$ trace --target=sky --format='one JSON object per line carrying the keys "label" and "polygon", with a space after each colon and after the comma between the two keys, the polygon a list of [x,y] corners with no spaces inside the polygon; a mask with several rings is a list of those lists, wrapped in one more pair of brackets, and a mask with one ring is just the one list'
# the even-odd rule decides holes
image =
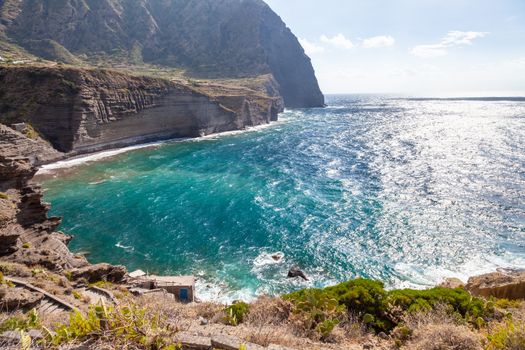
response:
{"label": "sky", "polygon": [[425,96],[525,96],[525,0],[264,0],[285,22],[298,38],[311,59],[322,90],[326,93],[386,93]]}

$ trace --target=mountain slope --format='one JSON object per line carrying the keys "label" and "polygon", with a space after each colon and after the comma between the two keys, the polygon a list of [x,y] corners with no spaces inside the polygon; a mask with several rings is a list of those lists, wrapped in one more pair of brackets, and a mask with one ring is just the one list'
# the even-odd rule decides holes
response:
{"label": "mountain slope", "polygon": [[[234,78],[273,74],[280,87],[280,91],[287,107],[306,107],[323,106],[324,99],[318,85],[312,65],[297,39],[280,18],[261,0],[0,0],[0,35],[4,41],[16,44],[35,55],[42,56],[43,51],[46,59],[74,61],[70,54],[92,63],[110,59],[131,64],[147,63],[185,69],[188,76],[211,78]],[[52,57],[55,52],[61,53],[56,57]]]}

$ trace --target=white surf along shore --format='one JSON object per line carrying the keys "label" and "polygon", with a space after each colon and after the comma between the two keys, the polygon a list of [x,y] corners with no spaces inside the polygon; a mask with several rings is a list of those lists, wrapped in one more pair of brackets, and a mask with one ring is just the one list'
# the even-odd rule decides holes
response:
{"label": "white surf along shore", "polygon": [[40,166],[35,176],[38,177],[51,175],[58,171],[63,169],[72,168],[88,163],[95,162],[114,157],[118,155],[141,149],[152,148],[159,147],[163,145],[181,142],[194,142],[230,136],[248,132],[256,132],[285,123],[288,119],[284,119],[270,123],[247,128],[243,130],[236,130],[219,133],[193,138],[179,138],[140,144],[107,150],[76,156]]}

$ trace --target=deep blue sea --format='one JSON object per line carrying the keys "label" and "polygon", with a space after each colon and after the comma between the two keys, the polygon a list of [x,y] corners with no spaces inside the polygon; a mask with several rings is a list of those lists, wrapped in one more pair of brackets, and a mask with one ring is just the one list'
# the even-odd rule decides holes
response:
{"label": "deep blue sea", "polygon": [[[383,280],[388,287],[422,287],[434,285],[443,278],[454,276],[462,278],[503,267],[525,268],[525,100],[417,100],[372,96],[327,96],[327,108],[288,110],[280,116],[280,121],[263,128],[197,139],[164,143],[81,164],[44,181],[45,199],[52,204],[52,214],[65,217],[60,229],[75,236],[71,244],[72,250],[88,252],[91,262],[108,262],[160,274],[195,274],[198,278],[198,298],[220,300],[249,299],[257,295],[282,293],[309,286],[325,286],[359,276]],[[308,283],[287,279],[286,274],[291,265],[299,265],[311,279]],[[285,257],[279,262],[274,261],[270,255],[279,252]]]}

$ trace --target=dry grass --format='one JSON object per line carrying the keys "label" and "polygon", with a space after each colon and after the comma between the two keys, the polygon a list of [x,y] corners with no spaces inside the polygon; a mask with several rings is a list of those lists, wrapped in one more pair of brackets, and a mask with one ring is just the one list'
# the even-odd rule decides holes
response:
{"label": "dry grass", "polygon": [[402,349],[419,350],[478,350],[482,349],[482,339],[481,335],[472,331],[461,318],[454,314],[444,305],[437,305],[435,309],[429,310],[423,310],[416,312],[407,314],[403,316],[403,325],[396,328],[392,335],[399,344],[406,344]]}
{"label": "dry grass", "polygon": [[473,332],[466,326],[459,326],[452,324],[429,324],[429,325],[416,329],[412,338],[405,347],[405,349],[418,350],[482,350],[482,339],[480,335]]}
{"label": "dry grass", "polygon": [[464,324],[464,320],[463,320],[458,316],[453,314],[446,305],[438,304],[434,309],[428,310],[422,310],[415,312],[409,313],[402,316],[402,323],[407,327],[412,330],[414,330],[425,327],[425,326],[435,324],[446,324],[459,325]]}
{"label": "dry grass", "polygon": [[266,325],[278,325],[282,326],[283,324],[287,323],[290,316],[291,315],[292,305],[289,301],[285,301],[280,298],[274,298],[263,296],[250,305],[250,310],[245,320],[246,324],[257,326]]}
{"label": "dry grass", "polygon": [[0,272],[7,276],[20,277],[31,277],[32,275],[31,270],[26,266],[21,264],[2,261],[1,263],[0,261]]}

